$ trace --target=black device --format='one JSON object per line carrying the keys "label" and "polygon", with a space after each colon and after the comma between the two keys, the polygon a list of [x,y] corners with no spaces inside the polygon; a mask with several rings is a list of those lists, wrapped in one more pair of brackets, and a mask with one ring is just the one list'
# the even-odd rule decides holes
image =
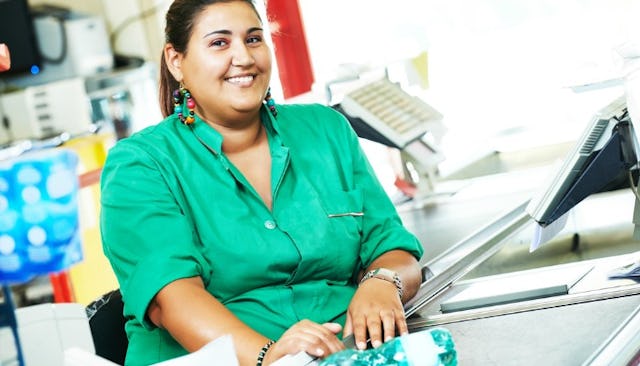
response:
{"label": "black device", "polygon": [[631,171],[638,163],[638,157],[635,150],[638,143],[631,122],[627,109],[624,94],[599,110],[593,117],[590,123],[574,146],[573,150],[568,154],[559,170],[552,176],[552,180],[531,199],[526,210],[530,216],[542,226],[549,225],[561,217],[576,205],[591,194],[605,191],[629,185],[628,176],[632,173],[632,181],[636,180]]}
{"label": "black device", "polygon": [[0,78],[13,76],[30,73],[34,74],[38,73],[41,67],[41,59],[39,54],[34,25],[27,0],[0,0],[0,43],[4,43],[8,46],[11,57],[11,68],[0,75]]}

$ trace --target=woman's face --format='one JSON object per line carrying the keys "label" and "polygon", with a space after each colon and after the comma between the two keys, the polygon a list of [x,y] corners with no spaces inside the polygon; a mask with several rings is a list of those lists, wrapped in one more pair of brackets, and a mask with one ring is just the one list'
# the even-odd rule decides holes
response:
{"label": "woman's face", "polygon": [[232,120],[242,118],[248,112],[256,113],[261,105],[270,81],[271,71],[271,52],[265,41],[261,22],[251,5],[241,0],[210,5],[195,19],[193,32],[188,44],[187,53],[178,57],[183,85],[190,91],[196,102],[196,113],[207,121],[223,125]]}

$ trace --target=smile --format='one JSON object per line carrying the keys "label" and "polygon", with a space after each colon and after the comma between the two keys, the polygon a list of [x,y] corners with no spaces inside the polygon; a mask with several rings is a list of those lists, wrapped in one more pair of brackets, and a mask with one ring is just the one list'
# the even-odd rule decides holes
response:
{"label": "smile", "polygon": [[234,84],[238,84],[238,85],[251,83],[254,79],[255,77],[251,75],[247,75],[249,76],[242,76],[227,78],[226,81],[231,83]]}

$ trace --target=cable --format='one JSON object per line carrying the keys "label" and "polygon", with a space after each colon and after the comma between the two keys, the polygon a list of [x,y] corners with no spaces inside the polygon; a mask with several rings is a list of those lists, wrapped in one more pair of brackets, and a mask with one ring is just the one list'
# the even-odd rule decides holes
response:
{"label": "cable", "polygon": [[637,201],[640,202],[640,195],[634,182],[633,175],[631,170],[629,170],[628,173],[629,180],[630,184],[630,188],[634,194],[636,198]]}
{"label": "cable", "polygon": [[124,29],[136,22],[144,19],[158,12],[164,6],[164,2],[160,2],[162,3],[157,4],[150,8],[130,17],[126,19],[112,31],[110,37],[110,42],[111,46],[115,51],[115,47],[117,39]]}

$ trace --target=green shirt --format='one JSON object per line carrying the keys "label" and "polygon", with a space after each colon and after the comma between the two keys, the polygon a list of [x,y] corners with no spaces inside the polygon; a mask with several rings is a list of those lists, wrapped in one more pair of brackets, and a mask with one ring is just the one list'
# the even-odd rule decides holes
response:
{"label": "green shirt", "polygon": [[182,125],[174,115],[119,142],[109,152],[101,180],[101,230],[104,249],[119,281],[125,302],[125,316],[130,317],[126,329],[130,340],[127,365],[150,364],[182,355],[186,352],[165,330],[157,329],[145,316],[147,306],[159,290],[176,279],[200,276],[209,292],[248,325],[268,338],[278,339],[287,328],[303,318],[321,323],[329,321],[343,322],[346,309],[357,287],[355,280],[358,272],[386,251],[402,248],[420,258],[424,250],[416,238],[404,228],[392,203],[379,183],[359,144],[357,137],[344,117],[330,107],[315,105],[278,105],[278,117],[274,119],[265,107],[260,113],[266,128],[272,160],[272,210],[268,208],[238,169],[221,153],[222,135],[198,118],[192,126]]}

